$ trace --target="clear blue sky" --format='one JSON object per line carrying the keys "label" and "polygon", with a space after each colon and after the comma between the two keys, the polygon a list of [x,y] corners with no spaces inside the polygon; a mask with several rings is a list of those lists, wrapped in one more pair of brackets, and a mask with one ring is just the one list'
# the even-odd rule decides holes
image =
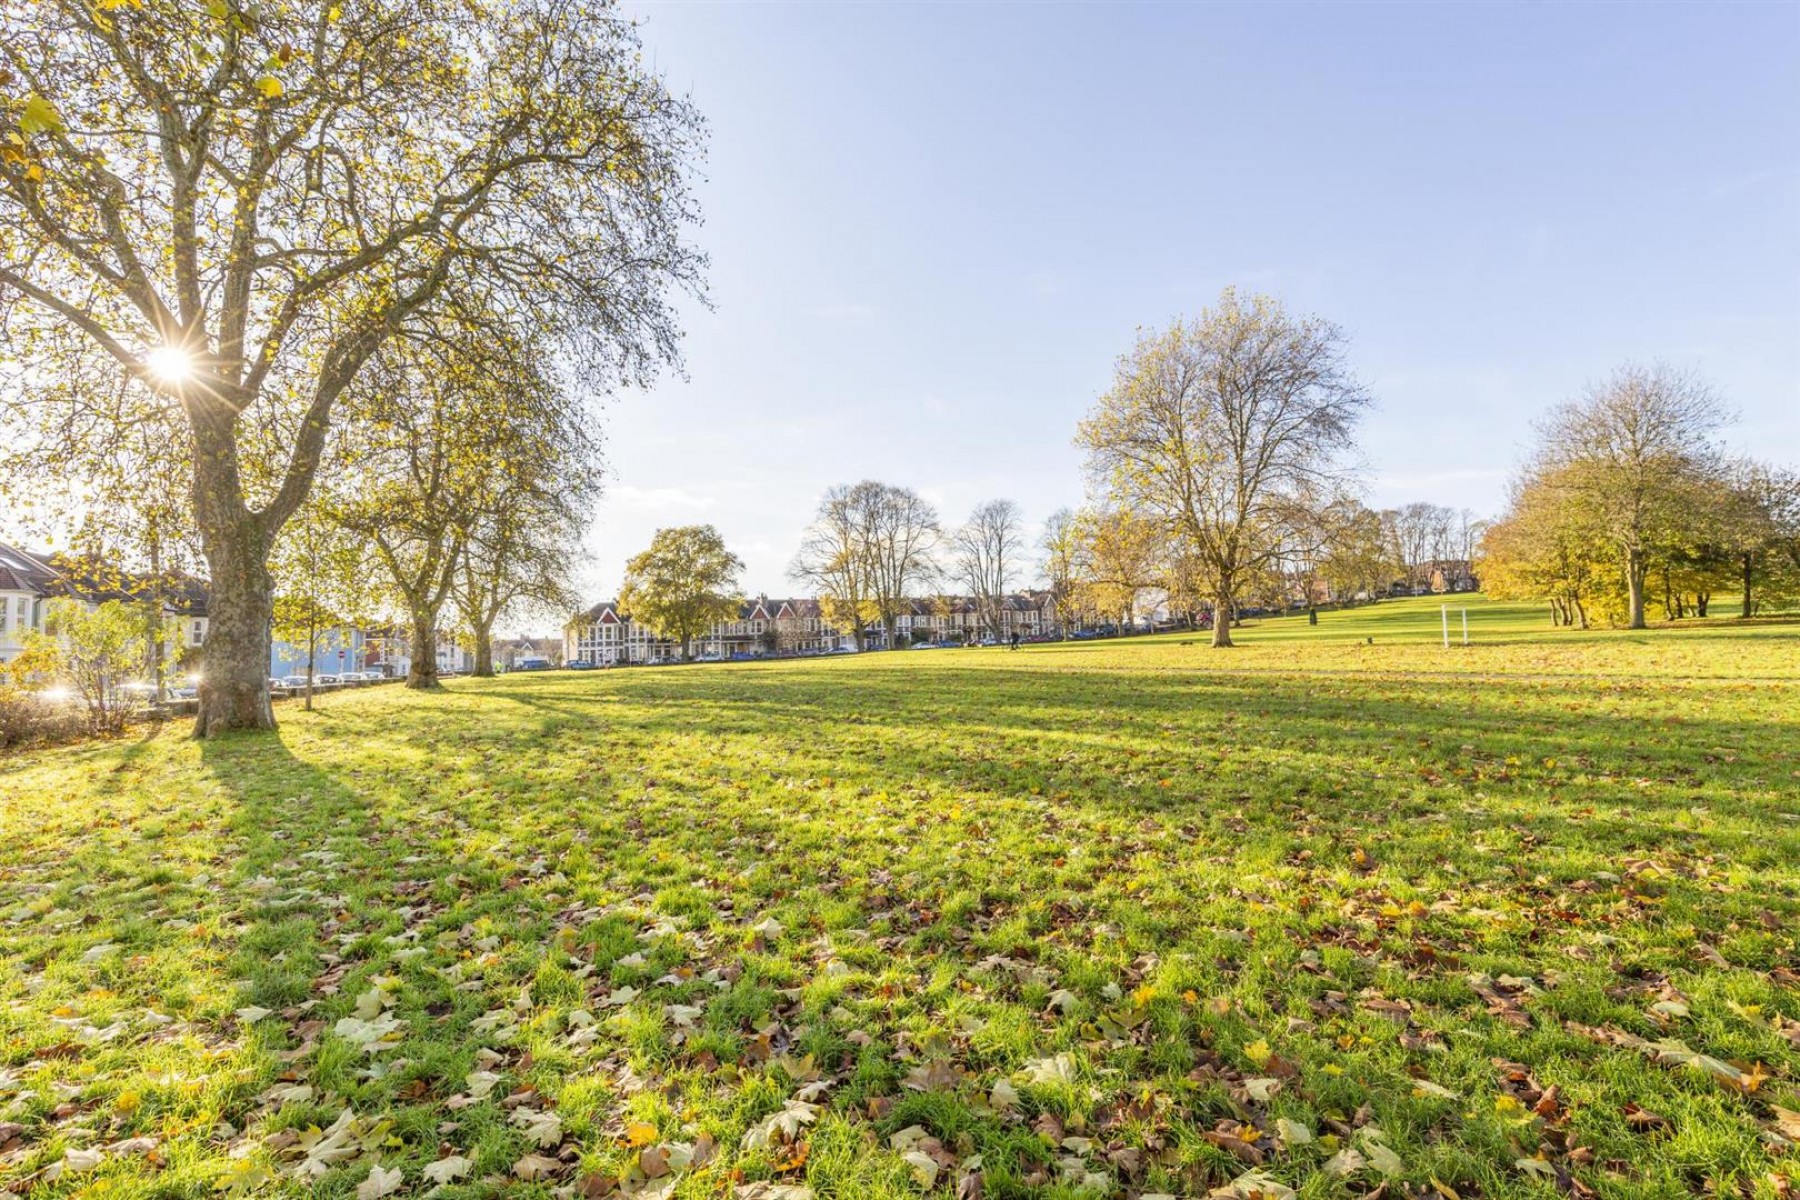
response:
{"label": "clear blue sky", "polygon": [[1536,415],[1626,359],[1662,357],[1700,369],[1742,416],[1729,441],[1766,457],[1800,464],[1800,4],[942,6],[640,4],[647,54],[710,118],[711,148],[702,193],[715,309],[688,316],[688,377],[610,401],[607,426],[615,482],[591,542],[593,596],[613,594],[625,561],[659,525],[714,522],[745,560],[750,591],[789,592],[784,571],[823,488],[869,476],[918,488],[953,522],[986,497],[1014,497],[1032,522],[1083,497],[1073,430],[1138,329],[1206,306],[1227,283],[1268,292],[1341,323],[1380,407],[1364,429],[1371,504],[1422,499],[1494,513]]}

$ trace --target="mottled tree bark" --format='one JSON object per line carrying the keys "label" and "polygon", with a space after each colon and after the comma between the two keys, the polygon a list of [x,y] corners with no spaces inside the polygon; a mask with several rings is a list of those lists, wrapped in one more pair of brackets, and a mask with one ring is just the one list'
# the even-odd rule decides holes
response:
{"label": "mottled tree bark", "polygon": [[408,674],[405,685],[408,689],[433,689],[441,686],[438,679],[435,611],[430,613],[415,611],[412,615],[411,650]]}
{"label": "mottled tree bark", "polygon": [[1647,629],[1645,614],[1645,595],[1648,566],[1644,553],[1639,550],[1632,550],[1627,553],[1626,567],[1628,590],[1629,618],[1628,629]]}
{"label": "mottled tree bark", "polygon": [[1213,629],[1211,645],[1215,647],[1231,647],[1233,644],[1230,633],[1232,606],[1231,588],[1222,585],[1218,590],[1215,600]]}
{"label": "mottled tree bark", "polygon": [[260,529],[253,522],[234,530],[214,530],[203,539],[212,583],[195,735],[205,738],[232,729],[273,729],[275,725],[268,687],[273,609],[273,581],[268,570]]}
{"label": "mottled tree bark", "polygon": [[268,521],[244,504],[235,433],[236,411],[229,403],[201,400],[188,407],[196,438],[192,488],[198,526],[210,576],[209,621],[204,650],[195,736],[206,737],[234,729],[271,729],[276,726],[267,686],[273,611],[273,580],[267,566],[270,539]]}

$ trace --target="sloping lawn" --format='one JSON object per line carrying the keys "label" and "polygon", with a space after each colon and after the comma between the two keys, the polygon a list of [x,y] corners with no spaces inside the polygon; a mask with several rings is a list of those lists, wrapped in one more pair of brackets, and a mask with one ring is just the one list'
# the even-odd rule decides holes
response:
{"label": "sloping lawn", "polygon": [[1269,1196],[1791,1196],[1800,1132],[1800,626],[1553,634],[1538,611],[1467,601],[1476,646],[1443,651],[1435,600],[1264,622],[1223,653],[1196,637],[462,681],[431,697],[389,689],[325,697],[313,715],[286,709],[280,734],[194,743],[182,731],[0,762],[0,1186],[45,1196],[361,1195],[766,1197]]}

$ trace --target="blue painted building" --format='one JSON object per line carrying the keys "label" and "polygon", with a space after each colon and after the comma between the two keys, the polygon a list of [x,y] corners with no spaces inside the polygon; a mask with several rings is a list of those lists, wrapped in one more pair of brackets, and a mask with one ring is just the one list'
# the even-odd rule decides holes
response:
{"label": "blue painted building", "polygon": [[[376,669],[365,665],[367,645],[363,630],[345,627],[322,630],[315,643],[314,675],[332,675]],[[274,679],[306,675],[308,651],[306,643],[275,640],[272,644],[269,676]]]}

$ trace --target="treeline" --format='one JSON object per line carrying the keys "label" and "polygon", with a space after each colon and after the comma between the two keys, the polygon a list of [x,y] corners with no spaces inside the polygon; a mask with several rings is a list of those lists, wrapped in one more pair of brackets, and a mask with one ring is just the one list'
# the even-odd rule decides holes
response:
{"label": "treeline", "polygon": [[[1245,607],[1302,599],[1367,597],[1435,583],[1454,563],[1452,588],[1465,583],[1482,527],[1472,514],[1423,504],[1377,513],[1355,497],[1354,428],[1370,398],[1346,364],[1346,339],[1337,326],[1316,317],[1295,317],[1267,296],[1241,297],[1231,289],[1196,319],[1144,335],[1116,367],[1115,380],[1079,428],[1076,442],[1087,450],[1091,503],[1079,511],[1060,510],[1047,521],[1038,561],[1065,628],[1086,620],[1115,619],[1132,624],[1147,589],[1162,589],[1170,607],[1195,623]],[[868,481],[832,489],[823,501],[789,573],[820,596],[828,618],[846,628],[878,623],[890,634],[902,604],[949,578],[986,608],[999,604],[1026,558],[1017,506],[1006,500],[983,505],[952,535],[945,535],[929,505],[907,488]],[[1230,645],[1230,619],[1214,619],[1214,645]]]}
{"label": "treeline", "polygon": [[1800,477],[1792,469],[1725,455],[1715,439],[1728,414],[1707,385],[1691,373],[1656,365],[1624,368],[1540,422],[1535,449],[1512,483],[1509,509],[1483,538],[1482,578],[1490,596],[1546,600],[1556,623],[1586,627],[1597,620],[1642,629],[1653,611],[1668,619],[1707,616],[1716,598],[1730,597],[1744,618],[1800,601]]}
{"label": "treeline", "polygon": [[[1473,565],[1486,524],[1471,512],[1421,502],[1378,511],[1352,498],[1340,498],[1320,511],[1287,549],[1234,580],[1232,610],[1286,608],[1294,605],[1351,604],[1411,592],[1473,590],[1479,582]],[[1147,596],[1164,602],[1174,618],[1194,628],[1214,622],[1219,604],[1215,583],[1198,548],[1163,523],[1120,507],[1092,506],[1058,510],[1047,521],[1041,548],[1044,579],[1055,595],[1065,626],[1117,621],[1128,626],[1138,621]]]}

